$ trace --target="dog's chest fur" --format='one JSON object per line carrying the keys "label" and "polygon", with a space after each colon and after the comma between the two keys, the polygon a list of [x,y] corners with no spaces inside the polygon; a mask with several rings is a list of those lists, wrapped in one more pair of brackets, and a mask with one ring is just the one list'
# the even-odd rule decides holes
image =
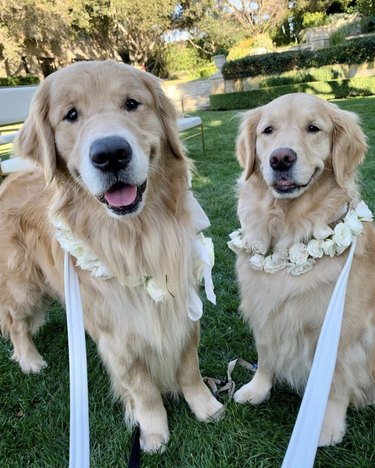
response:
{"label": "dog's chest fur", "polygon": [[[241,311],[244,318],[250,325],[253,331],[258,352],[265,361],[264,363],[275,375],[276,379],[287,382],[295,389],[301,391],[306,384],[320,330],[333,288],[343,263],[343,259],[323,259],[307,274],[296,277],[289,275],[286,271],[270,274],[253,270],[249,265],[247,255],[240,255],[237,261],[237,269],[242,295]],[[324,264],[328,261],[334,262],[336,273],[332,274],[332,264],[328,275]]]}

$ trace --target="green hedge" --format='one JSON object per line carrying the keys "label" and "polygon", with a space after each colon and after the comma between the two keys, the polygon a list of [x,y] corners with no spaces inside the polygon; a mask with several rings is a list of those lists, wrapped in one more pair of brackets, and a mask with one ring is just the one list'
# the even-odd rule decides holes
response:
{"label": "green hedge", "polygon": [[327,65],[342,63],[352,64],[368,62],[375,59],[375,36],[356,38],[347,41],[343,44],[328,48],[315,51],[307,50],[284,52],[245,57],[238,60],[228,62],[224,65],[222,70],[224,79],[232,79],[262,75],[276,75],[290,70],[310,68],[317,68]]}
{"label": "green hedge", "polygon": [[3,87],[11,86],[28,85],[34,85],[39,84],[40,81],[38,76],[28,75],[26,76],[19,76],[5,77],[0,77],[0,86]]}
{"label": "green hedge", "polygon": [[343,79],[345,78],[344,73],[341,69],[342,65],[331,65],[315,69],[299,70],[295,70],[276,75],[273,75],[265,77],[258,83],[258,88],[265,88],[279,86],[289,85],[307,82],[324,81]]}
{"label": "green hedge", "polygon": [[342,98],[358,96],[366,96],[375,95],[375,75],[374,77],[333,80],[322,82],[301,83],[292,85],[260,89],[256,90],[212,95],[210,97],[210,102],[211,110],[219,110],[248,109],[263,105],[280,96],[288,93],[303,92],[317,95],[323,98],[328,99]]}

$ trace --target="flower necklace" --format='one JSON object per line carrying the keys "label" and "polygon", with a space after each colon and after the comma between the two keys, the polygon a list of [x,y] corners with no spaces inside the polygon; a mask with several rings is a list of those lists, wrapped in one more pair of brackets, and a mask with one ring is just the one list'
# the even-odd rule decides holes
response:
{"label": "flower necklace", "polygon": [[230,234],[230,240],[228,243],[228,247],[237,254],[245,254],[249,255],[249,264],[252,269],[271,274],[286,269],[289,274],[296,276],[309,272],[313,267],[317,259],[326,255],[330,257],[341,255],[363,231],[363,226],[362,222],[372,222],[373,216],[365,202],[361,201],[355,209],[349,209],[343,221],[337,224],[334,229],[329,228],[321,239],[312,238],[307,244],[303,243],[299,243],[293,244],[288,250],[281,252],[263,252],[257,247],[255,243],[249,244],[242,229],[238,229]]}
{"label": "flower necklace", "polygon": [[[189,190],[187,201],[192,214],[193,226],[196,233],[192,241],[193,277],[196,283],[200,284],[204,283],[204,287],[207,299],[216,305],[216,298],[212,278],[212,269],[214,265],[214,246],[211,238],[205,237],[201,231],[210,226],[209,220],[202,208]],[[77,266],[84,270],[90,271],[91,276],[105,280],[109,280],[115,277],[107,265],[98,258],[85,241],[75,237],[70,228],[63,219],[50,212],[50,220],[55,230],[55,236],[63,250],[75,258]],[[131,279],[126,286],[133,287],[143,287],[156,304],[174,296],[168,288],[168,280],[167,275],[160,281],[146,274],[145,276]],[[203,304],[192,284],[188,292],[188,314],[191,320],[197,320],[201,317],[203,310]]]}

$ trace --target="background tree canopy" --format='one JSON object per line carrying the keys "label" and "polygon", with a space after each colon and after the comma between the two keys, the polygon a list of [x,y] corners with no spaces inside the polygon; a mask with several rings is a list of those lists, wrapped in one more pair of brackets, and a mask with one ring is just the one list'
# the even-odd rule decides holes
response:
{"label": "background tree canopy", "polygon": [[[94,45],[102,50],[111,50],[121,56],[126,62],[149,69],[167,77],[166,62],[172,63],[173,47],[167,39],[172,31],[175,38],[184,40],[184,46],[175,46],[176,53],[186,52],[186,59],[196,66],[203,61],[207,61],[215,54],[229,51],[233,47],[246,49],[265,44],[284,44],[297,43],[302,28],[324,24],[331,13],[357,11],[367,16],[375,15],[374,0],[310,0],[257,0],[147,0],[32,0],[0,0],[0,59],[9,75],[19,72],[21,60],[33,46],[46,56],[61,57],[68,48],[72,49],[80,41],[89,43],[87,50]],[[191,51],[185,52],[186,46]]]}

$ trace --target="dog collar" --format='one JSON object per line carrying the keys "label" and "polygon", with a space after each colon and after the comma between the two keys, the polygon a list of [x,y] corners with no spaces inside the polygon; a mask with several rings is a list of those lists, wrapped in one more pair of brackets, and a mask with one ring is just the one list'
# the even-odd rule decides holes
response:
{"label": "dog collar", "polygon": [[286,269],[289,274],[296,276],[309,272],[313,267],[317,260],[325,255],[331,257],[341,255],[363,231],[363,222],[372,222],[373,216],[365,202],[361,201],[355,209],[349,209],[344,217],[336,225],[334,229],[328,228],[319,239],[314,237],[307,243],[297,243],[282,252],[269,250],[268,252],[261,251],[259,247],[260,243],[255,242],[249,243],[243,229],[239,229],[231,233],[228,247],[237,254],[242,255],[244,254],[249,256],[249,264],[252,269],[272,274],[282,270]]}

